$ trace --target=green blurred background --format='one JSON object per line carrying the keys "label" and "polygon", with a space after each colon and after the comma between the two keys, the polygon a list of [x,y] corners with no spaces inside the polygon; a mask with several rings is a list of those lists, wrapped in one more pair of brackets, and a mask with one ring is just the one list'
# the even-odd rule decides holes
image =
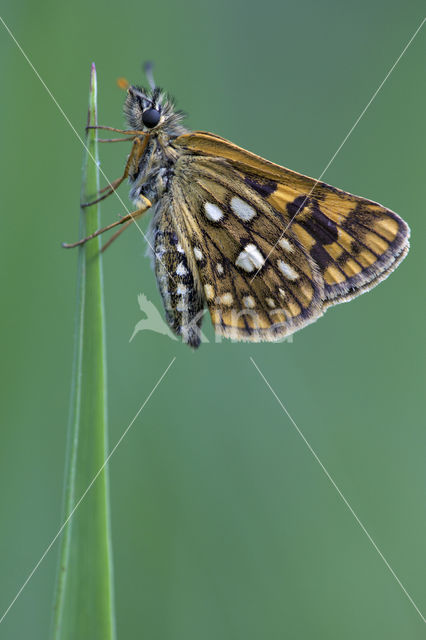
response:
{"label": "green blurred background", "polygon": [[[176,362],[110,461],[110,471],[118,637],[157,640],[359,639],[392,640],[424,638],[423,622],[334,489],[249,360],[252,355],[423,613],[426,609],[424,542],[426,538],[424,393],[425,377],[425,235],[424,187],[426,175],[426,26],[419,34],[324,177],[327,182],[385,204],[405,217],[412,229],[412,250],[403,265],[372,293],[328,312],[322,320],[294,336],[292,344],[206,344],[197,353],[156,333],[142,332],[128,343],[135,324],[142,318],[136,298],[141,291],[158,306],[160,302],[141,235],[132,228],[105,254],[110,443],[116,442],[174,355]],[[190,128],[210,130],[283,165],[317,177],[423,18],[423,1],[378,0],[303,2],[242,1],[84,2],[5,0],[0,13],[80,134],[86,119],[90,62],[97,62],[100,123],[121,127],[123,94],[115,85],[118,76],[141,83],[141,60],[154,59],[156,80],[175,96]],[[61,250],[60,241],[77,239],[82,146],[6,31],[0,23],[1,104],[1,277],[0,616],[58,529],[61,522],[63,473],[72,359],[77,254]],[[48,633],[59,543],[55,544],[0,627],[0,638],[45,640]],[[111,180],[121,174],[127,151],[125,144],[101,146],[102,168]],[[103,222],[113,221],[122,209],[112,197],[102,207]]]}

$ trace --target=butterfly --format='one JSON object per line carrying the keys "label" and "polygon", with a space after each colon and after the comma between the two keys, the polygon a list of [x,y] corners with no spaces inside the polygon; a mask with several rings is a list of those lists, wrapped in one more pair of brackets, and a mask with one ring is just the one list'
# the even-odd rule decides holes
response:
{"label": "butterfly", "polygon": [[124,109],[129,128],[97,127],[128,135],[132,145],[123,175],[109,185],[95,202],[107,197],[127,178],[131,184],[130,197],[137,209],[118,221],[67,247],[76,246],[118,225],[123,225],[104,248],[140,215],[152,208],[152,217],[148,241],[167,321],[172,331],[191,347],[200,346],[202,320],[207,306],[216,333],[234,340],[259,341],[277,341],[315,321],[331,306],[347,301],[372,288],[391,273],[406,255],[409,247],[409,227],[396,213],[371,200],[356,196],[268,161],[212,133],[186,130],[182,124],[183,114],[175,109],[172,99],[154,83],[150,65],[146,69],[150,87],[128,86]]}

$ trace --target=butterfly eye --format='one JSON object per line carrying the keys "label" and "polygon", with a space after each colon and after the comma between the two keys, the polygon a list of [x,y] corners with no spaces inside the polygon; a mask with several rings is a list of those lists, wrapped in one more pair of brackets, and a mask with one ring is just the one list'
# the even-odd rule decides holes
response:
{"label": "butterfly eye", "polygon": [[160,113],[157,109],[151,108],[146,110],[145,110],[142,115],[142,119],[143,123],[146,127],[151,128],[155,127],[158,123],[160,119]]}

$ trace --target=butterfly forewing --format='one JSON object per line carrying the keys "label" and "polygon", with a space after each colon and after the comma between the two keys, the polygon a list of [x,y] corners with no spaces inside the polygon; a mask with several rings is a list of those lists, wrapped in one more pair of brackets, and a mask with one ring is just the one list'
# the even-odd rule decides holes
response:
{"label": "butterfly forewing", "polygon": [[311,194],[302,194],[290,203],[285,197],[285,190],[280,186],[270,202],[276,206],[286,206],[292,220],[291,229],[307,249],[320,269],[324,279],[325,305],[335,304],[349,299],[372,287],[385,277],[401,261],[408,249],[408,227],[396,214],[376,203],[321,184],[314,188]]}

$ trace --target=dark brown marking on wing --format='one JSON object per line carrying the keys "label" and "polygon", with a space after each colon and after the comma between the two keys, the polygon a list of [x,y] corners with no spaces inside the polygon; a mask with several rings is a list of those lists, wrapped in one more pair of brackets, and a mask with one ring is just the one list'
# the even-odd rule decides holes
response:
{"label": "dark brown marking on wing", "polygon": [[245,176],[244,180],[247,185],[253,189],[260,195],[266,199],[269,196],[274,193],[277,187],[277,183],[273,181],[264,179],[262,181],[260,177],[256,176],[256,178],[252,176]]}

